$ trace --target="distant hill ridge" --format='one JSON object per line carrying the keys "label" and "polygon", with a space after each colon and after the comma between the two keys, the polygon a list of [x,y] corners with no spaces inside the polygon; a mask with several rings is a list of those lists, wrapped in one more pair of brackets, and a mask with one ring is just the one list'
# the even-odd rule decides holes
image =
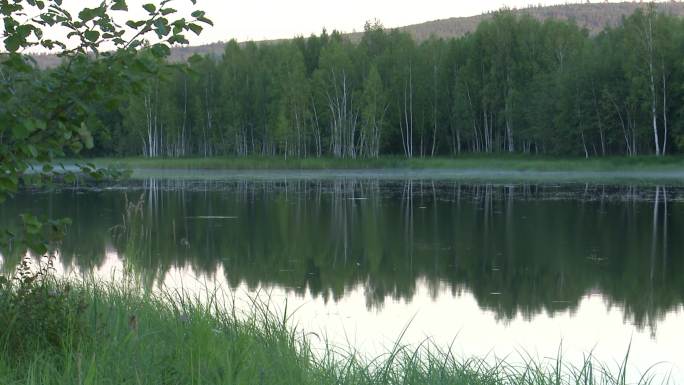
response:
{"label": "distant hill ridge", "polygon": [[[534,18],[542,21],[547,19],[572,20],[576,22],[578,26],[585,28],[592,34],[596,34],[605,28],[618,25],[624,16],[629,16],[638,9],[646,6],[648,2],[624,2],[620,3],[588,3],[533,7],[521,9],[512,9],[513,13],[519,15],[529,15]],[[493,12],[481,15],[468,17],[456,17],[431,21],[397,28],[410,34],[419,42],[433,36],[445,38],[459,37],[474,31],[481,22],[492,17]],[[207,55],[205,54],[220,55],[224,52],[225,41],[205,45],[182,47],[173,47],[170,58],[171,62],[181,62],[185,61],[194,54]],[[657,3],[657,10],[680,17],[684,16],[684,3],[676,2]],[[54,55],[36,55],[35,57],[40,67],[45,68],[53,67],[59,64],[59,58]],[[363,36],[361,32],[345,34],[351,41],[357,41]],[[284,40],[261,41],[260,43],[271,43]]]}

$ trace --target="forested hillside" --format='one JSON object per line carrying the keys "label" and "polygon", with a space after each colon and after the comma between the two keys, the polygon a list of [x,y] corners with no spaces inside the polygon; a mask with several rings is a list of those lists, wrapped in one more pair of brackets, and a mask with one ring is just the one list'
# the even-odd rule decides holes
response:
{"label": "forested hillside", "polygon": [[[548,6],[540,6],[509,10],[517,16],[527,15],[542,22],[549,19],[568,21],[572,21],[582,28],[586,29],[592,34],[597,34],[607,27],[616,27],[621,23],[623,18],[632,14],[638,9],[642,9],[649,4],[641,2],[609,3],[605,2],[601,3],[580,2],[575,4],[567,4]],[[410,33],[418,42],[428,39],[431,35],[444,38],[460,37],[475,30],[481,22],[492,18],[493,12],[481,15],[469,17],[457,17],[421,23],[398,28],[402,31]],[[684,3],[671,1],[656,3],[657,11],[666,13],[676,16],[684,16]]]}
{"label": "forested hillside", "polygon": [[[605,3],[591,3],[581,2],[576,4],[566,4],[550,6],[540,6],[509,10],[515,15],[519,16],[528,15],[533,18],[542,21],[549,19],[569,21],[575,22],[579,27],[587,29],[591,34],[597,34],[605,28],[618,26],[624,18],[634,13],[637,9],[646,7],[647,3],[639,2]],[[461,37],[468,33],[473,33],[481,22],[492,18],[495,13],[487,13],[481,15],[466,17],[455,17],[431,21],[396,28],[400,31],[409,33],[418,43],[432,36],[444,38]],[[219,57],[224,53],[225,42],[218,42],[210,44],[191,46],[177,46],[172,48],[169,58],[170,62],[186,62],[192,55],[215,55]],[[671,1],[655,3],[659,12],[663,12],[676,16],[684,16],[684,3]],[[60,60],[56,55],[34,55],[41,68],[51,68],[59,65]],[[358,43],[363,36],[363,32],[343,33],[345,38]],[[270,44],[283,42],[283,40],[258,41],[257,44]]]}
{"label": "forested hillside", "polygon": [[451,39],[432,38],[418,42],[405,32],[384,30],[380,25],[368,25],[358,44],[335,33],[265,45],[228,42],[222,56],[195,57],[189,62],[190,71],[170,70],[163,77],[149,81],[144,97],[131,99],[123,110],[101,117],[102,124],[96,136],[98,154],[161,156],[272,155],[291,157],[326,156],[355,158],[394,154],[409,157],[472,153],[512,152],[586,156],[656,154],[667,154],[684,150],[684,65],[684,24],[681,19],[649,7],[626,18],[624,23],[595,35],[569,21],[537,19],[502,10],[480,24],[474,33]]}

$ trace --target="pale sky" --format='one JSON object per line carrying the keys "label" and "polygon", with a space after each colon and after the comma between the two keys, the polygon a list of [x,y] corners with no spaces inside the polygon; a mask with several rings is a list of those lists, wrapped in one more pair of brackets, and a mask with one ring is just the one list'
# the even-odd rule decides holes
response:
{"label": "pale sky", "polygon": [[[320,33],[324,27],[329,31],[336,30],[343,32],[362,31],[366,21],[378,19],[387,29],[434,20],[477,15],[505,7],[512,8],[525,8],[531,6],[531,0],[478,0],[474,1],[454,0],[347,0],[337,2],[318,0],[198,0],[194,7],[190,0],[172,0],[169,6],[178,10],[177,14],[168,16],[172,20],[181,17],[189,17],[194,8],[204,10],[209,18],[214,22],[214,26],[206,28],[200,36],[196,36],[192,33],[186,33],[191,45],[199,45],[234,39],[239,41],[283,39]],[[144,19],[147,13],[141,9],[143,4],[151,2],[157,4],[160,0],[127,0],[129,12],[118,12],[113,15],[121,25],[128,19]],[[63,4],[74,16],[84,7],[97,7],[102,0],[64,0]],[[64,41],[66,33],[59,29],[45,29],[45,36]],[[548,5],[574,3],[579,1],[545,0],[535,0],[534,5]],[[45,52],[45,48],[35,47],[27,52]],[[605,0],[591,0],[592,3],[603,3]],[[154,42],[154,33],[146,36]],[[0,53],[5,46],[0,45]]]}
{"label": "pale sky", "polygon": [[[379,19],[385,27],[396,27],[428,21],[453,17],[470,16],[499,9],[505,6],[512,8],[522,8],[534,4],[549,5],[566,3],[558,0],[476,0],[346,0],[337,2],[318,0],[244,0],[234,1],[212,0],[197,0],[197,7],[205,11],[215,24],[213,28],[206,30],[202,35],[191,40],[192,45],[235,39],[239,41],[290,38],[297,35],[307,36],[313,33],[318,34],[325,26],[329,31],[336,29],[344,32],[361,31],[366,20]],[[190,0],[175,0],[174,7],[180,11],[191,7]],[[129,8],[148,1],[138,0],[129,0]],[[592,0],[591,2],[598,3],[603,1]]]}

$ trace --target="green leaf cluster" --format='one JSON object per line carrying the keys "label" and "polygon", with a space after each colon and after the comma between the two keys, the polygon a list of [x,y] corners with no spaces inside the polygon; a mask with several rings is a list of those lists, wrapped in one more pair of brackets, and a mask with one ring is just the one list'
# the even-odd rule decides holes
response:
{"label": "green leaf cluster", "polygon": [[[60,178],[70,181],[76,174],[63,166],[55,167],[55,159],[68,156],[76,156],[94,147],[100,125],[97,112],[117,110],[121,103],[142,90],[147,79],[156,77],[165,64],[161,60],[170,54],[169,45],[187,41],[181,32],[197,29],[193,23],[205,23],[196,18],[171,20],[167,18],[177,11],[169,7],[170,0],[143,6],[150,14],[143,20],[127,20],[128,5],[125,0],[103,0],[95,7],[85,7],[73,14],[64,8],[61,0],[14,0],[0,2],[0,13],[4,26],[0,39],[7,53],[0,54],[0,200],[4,200],[25,184]],[[43,252],[47,241],[57,239],[53,235],[63,230],[66,223],[40,220],[26,213],[22,218],[26,237],[21,241]],[[58,49],[62,62],[59,67],[47,70],[40,70],[32,58],[23,54],[26,50],[35,47]],[[42,32],[54,26],[66,31],[67,39],[50,39]],[[85,167],[80,170],[92,177],[101,178],[107,176],[109,170],[98,170],[93,167]],[[3,236],[5,241],[15,238],[17,234],[4,231]],[[156,35],[156,41],[151,47],[148,40]],[[153,55],[140,53],[150,51]]]}

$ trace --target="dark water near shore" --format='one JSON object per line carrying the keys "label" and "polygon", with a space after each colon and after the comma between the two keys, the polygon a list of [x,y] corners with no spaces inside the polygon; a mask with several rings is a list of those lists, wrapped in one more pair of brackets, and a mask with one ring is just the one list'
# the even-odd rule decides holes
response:
{"label": "dark water near shore", "polygon": [[[555,356],[561,343],[571,359],[591,350],[610,363],[623,358],[631,341],[631,359],[639,369],[663,360],[678,373],[684,366],[684,187],[523,184],[464,184],[456,181],[348,179],[321,180],[254,180],[202,181],[161,179],[49,191],[27,191],[0,207],[2,226],[24,211],[55,217],[72,217],[74,224],[59,251],[60,271],[65,274],[93,274],[104,279],[115,277],[111,269],[135,271],[149,288],[165,285],[194,291],[223,287],[244,298],[266,294],[275,307],[297,308],[294,318],[301,329],[326,334],[331,341],[372,353],[391,345],[408,324],[405,342],[416,343],[428,338],[446,346],[454,341],[455,351],[467,355],[506,355],[519,350],[540,357]],[[10,270],[22,254],[3,256],[0,268]]]}

